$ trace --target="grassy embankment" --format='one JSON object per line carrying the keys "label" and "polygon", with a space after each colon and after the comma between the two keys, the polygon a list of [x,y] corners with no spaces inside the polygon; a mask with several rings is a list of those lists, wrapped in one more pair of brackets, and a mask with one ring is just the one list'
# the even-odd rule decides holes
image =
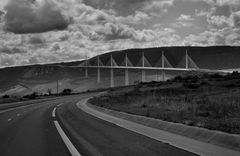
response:
{"label": "grassy embankment", "polygon": [[217,74],[213,75],[189,76],[184,78],[179,77],[165,83],[158,82],[152,83],[140,84],[125,91],[113,90],[107,95],[100,97],[93,98],[90,102],[96,105],[110,109],[140,115],[159,119],[167,121],[181,123],[193,126],[203,127],[208,129],[224,131],[229,133],[240,134],[240,74],[234,72],[234,74],[223,76]]}

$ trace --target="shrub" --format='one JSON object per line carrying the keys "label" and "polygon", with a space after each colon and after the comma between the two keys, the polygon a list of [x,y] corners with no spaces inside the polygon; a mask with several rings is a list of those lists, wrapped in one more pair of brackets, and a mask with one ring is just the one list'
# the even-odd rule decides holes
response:
{"label": "shrub", "polygon": [[212,75],[211,74],[211,78],[217,79],[218,78],[222,78],[222,75],[221,75],[217,73],[216,73]]}
{"label": "shrub", "polygon": [[10,96],[8,95],[3,95],[2,98],[5,99],[10,98]]}
{"label": "shrub", "polygon": [[203,86],[205,85],[208,86],[211,84],[207,81],[202,81],[200,85]]}
{"label": "shrub", "polygon": [[178,75],[180,76],[175,77],[173,81],[177,81],[175,82],[182,81],[183,80],[182,76]]}
{"label": "shrub", "polygon": [[48,89],[47,91],[48,95],[52,95],[52,89]]}
{"label": "shrub", "polygon": [[234,75],[238,75],[239,74],[238,71],[233,71],[232,73],[233,77]]}
{"label": "shrub", "polygon": [[72,92],[72,90],[68,88],[66,89],[64,89],[61,94],[64,95],[70,95]]}
{"label": "shrub", "polygon": [[39,95],[38,94],[37,92],[32,92],[34,93],[23,96],[23,98],[33,99],[37,99],[35,98]]}

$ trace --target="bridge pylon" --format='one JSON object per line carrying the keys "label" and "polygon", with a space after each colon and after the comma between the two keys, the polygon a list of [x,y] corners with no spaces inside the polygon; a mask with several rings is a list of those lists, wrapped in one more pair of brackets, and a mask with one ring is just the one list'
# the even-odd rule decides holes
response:
{"label": "bridge pylon", "polygon": [[188,52],[188,50],[186,50],[185,55],[181,60],[177,66],[177,68],[183,68],[187,70],[195,69],[199,69],[199,67],[197,65],[192,59],[189,55]]}
{"label": "bridge pylon", "polygon": [[[146,72],[143,68],[142,70],[142,82],[145,82],[146,80]],[[142,67],[145,67],[145,59],[144,52],[142,52]]]}
{"label": "bridge pylon", "polygon": [[86,59],[85,64],[85,78],[88,78],[88,59]]}
{"label": "bridge pylon", "polygon": [[97,67],[98,65],[97,72],[97,83],[101,83],[101,77],[100,64],[100,59],[98,55],[97,60]]}
{"label": "bridge pylon", "polygon": [[110,68],[111,66],[110,71],[110,87],[113,88],[114,86],[114,74],[113,63],[114,61],[111,53],[110,58]]}
{"label": "bridge pylon", "polygon": [[162,81],[165,81],[165,69],[164,71],[165,65],[165,58],[164,51],[162,51],[162,69],[163,67],[162,74]]}
{"label": "bridge pylon", "polygon": [[146,69],[143,69],[147,67],[152,67],[152,66],[146,58],[144,54],[144,52],[142,52],[142,56],[136,66],[138,67],[142,67],[141,71],[142,77],[142,82],[145,82],[146,80]]}
{"label": "bridge pylon", "polygon": [[[128,86],[129,84],[129,72],[127,68],[125,68],[125,86]],[[125,67],[128,67],[128,60],[127,53],[125,53]]]}
{"label": "bridge pylon", "polygon": [[188,61],[189,57],[188,55],[188,51],[186,49],[185,60],[185,64],[186,62],[185,67],[187,70],[189,67]]}

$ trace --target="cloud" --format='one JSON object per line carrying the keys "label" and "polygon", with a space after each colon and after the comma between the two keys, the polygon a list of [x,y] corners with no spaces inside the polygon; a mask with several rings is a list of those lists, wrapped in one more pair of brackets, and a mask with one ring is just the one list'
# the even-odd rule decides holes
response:
{"label": "cloud", "polygon": [[139,11],[135,11],[135,13],[127,16],[119,16],[114,13],[110,12],[106,12],[105,10],[97,9],[82,3],[72,6],[68,6],[73,8],[75,8],[70,11],[66,11],[71,9],[66,9],[65,15],[68,16],[73,16],[72,23],[69,25],[68,30],[71,31],[76,31],[74,32],[80,31],[91,40],[94,41],[99,40],[97,41],[103,40],[107,41],[121,39],[132,39],[136,41],[140,41],[142,37],[139,37],[138,32],[133,26],[134,26],[146,23],[146,22],[151,20],[151,19],[146,13]]}
{"label": "cloud", "polygon": [[153,16],[158,16],[163,13],[166,13],[167,12],[169,7],[173,6],[174,2],[174,0],[149,0],[151,1],[147,1],[145,2],[143,7],[142,8],[143,11],[148,13]]}
{"label": "cloud", "polygon": [[227,27],[230,27],[234,29],[235,28],[240,28],[240,11],[235,11],[237,12],[231,12],[230,16],[219,15],[215,15],[211,12],[208,13],[206,17],[207,17],[207,21],[209,25],[210,29],[213,28],[219,29]]}
{"label": "cloud", "polygon": [[8,66],[15,65],[15,60],[12,56],[8,55],[4,54],[6,55],[0,55],[0,66]]}
{"label": "cloud", "polygon": [[206,46],[225,45],[232,45],[239,46],[240,42],[240,29],[238,28],[226,27],[228,28],[218,29],[214,29],[214,28],[205,31],[196,35],[193,35],[193,34],[186,37],[184,41],[185,45],[190,45],[192,46],[197,45]]}
{"label": "cloud", "polygon": [[0,10],[2,10],[9,0],[1,0],[0,3]]}
{"label": "cloud", "polygon": [[234,27],[240,28],[240,11],[236,12],[235,12],[231,14],[231,19],[232,17]]}
{"label": "cloud", "polygon": [[29,43],[34,45],[45,44],[46,42],[41,36],[35,35],[29,38]]}
{"label": "cloud", "polygon": [[0,48],[0,53],[9,54],[20,54],[25,53],[27,52],[23,49],[22,49],[15,47],[11,48],[6,46],[4,46]]}
{"label": "cloud", "polygon": [[0,17],[4,15],[4,12],[0,10]]}
{"label": "cloud", "polygon": [[129,24],[135,25],[140,24],[145,24],[146,22],[151,20],[151,17],[147,14],[143,12],[139,11],[135,11],[135,14],[133,15],[131,15],[124,17],[121,16],[116,18],[116,21],[120,23]]}
{"label": "cloud", "polygon": [[190,16],[192,15],[188,15],[182,14],[177,18],[176,22],[177,20],[177,22],[171,24],[171,26],[176,28],[183,27],[189,27],[193,26],[192,21],[194,21],[194,19]]}
{"label": "cloud", "polygon": [[212,14],[216,13],[216,7],[213,7],[209,9],[201,10],[195,9],[195,15],[198,17],[205,16],[214,15]]}
{"label": "cloud", "polygon": [[10,0],[6,7],[5,6],[6,13],[4,17],[4,29],[8,31],[20,34],[29,33],[38,33],[45,32],[53,30],[61,30],[66,29],[69,23],[67,22],[69,22],[62,14],[60,10],[56,7],[55,3],[51,0],[44,0],[42,1],[38,0],[34,1],[30,0]]}
{"label": "cloud", "polygon": [[132,39],[136,39],[136,34],[134,29],[128,26],[123,24],[107,23],[102,27],[101,26],[96,28],[95,31],[98,34],[104,37],[105,40],[111,40],[122,39],[126,39],[130,38]]}
{"label": "cloud", "polygon": [[181,1],[194,2],[204,2],[208,4],[208,5],[215,6],[229,6],[233,7],[236,6],[234,7],[240,6],[240,0],[183,0]]}
{"label": "cloud", "polygon": [[151,0],[83,0],[83,3],[96,9],[113,10],[117,12],[118,14],[123,15],[125,16],[133,13],[141,7],[142,7],[144,3],[148,1],[153,1]]}
{"label": "cloud", "polygon": [[182,21],[180,22],[185,21],[193,21],[194,19],[190,16],[192,15],[189,15],[181,14],[180,17],[178,17],[177,21]]}
{"label": "cloud", "polygon": [[226,5],[233,6],[240,6],[240,0],[216,0],[215,5],[222,6]]}
{"label": "cloud", "polygon": [[232,26],[232,19],[225,16],[207,16],[207,20],[209,24],[210,27],[216,28],[220,28]]}
{"label": "cloud", "polygon": [[[235,0],[231,1],[222,0],[222,4],[217,0],[120,0],[39,0],[11,0],[5,8],[0,25],[0,56],[0,64],[9,65],[18,65],[36,63],[45,63],[74,60],[92,56],[108,51],[132,48],[142,48],[158,46],[203,45],[201,46],[216,45],[240,45],[240,10],[229,6],[234,4]],[[4,31],[2,26],[8,31]]]}

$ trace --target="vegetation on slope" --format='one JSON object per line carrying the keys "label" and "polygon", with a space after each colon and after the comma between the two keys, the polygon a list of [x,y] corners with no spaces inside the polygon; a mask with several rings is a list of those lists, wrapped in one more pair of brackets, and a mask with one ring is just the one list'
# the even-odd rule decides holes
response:
{"label": "vegetation on slope", "polygon": [[155,83],[155,82],[143,84],[140,84],[127,91],[121,91],[117,90],[111,92],[107,95],[100,97],[95,97],[90,101],[95,105],[115,110],[159,119],[167,121],[181,123],[193,126],[203,127],[214,130],[218,130],[230,133],[240,134],[240,74],[236,73],[224,76],[216,74],[212,75],[205,74],[200,76],[191,76],[183,77],[179,76],[172,80],[165,83],[161,82]]}

